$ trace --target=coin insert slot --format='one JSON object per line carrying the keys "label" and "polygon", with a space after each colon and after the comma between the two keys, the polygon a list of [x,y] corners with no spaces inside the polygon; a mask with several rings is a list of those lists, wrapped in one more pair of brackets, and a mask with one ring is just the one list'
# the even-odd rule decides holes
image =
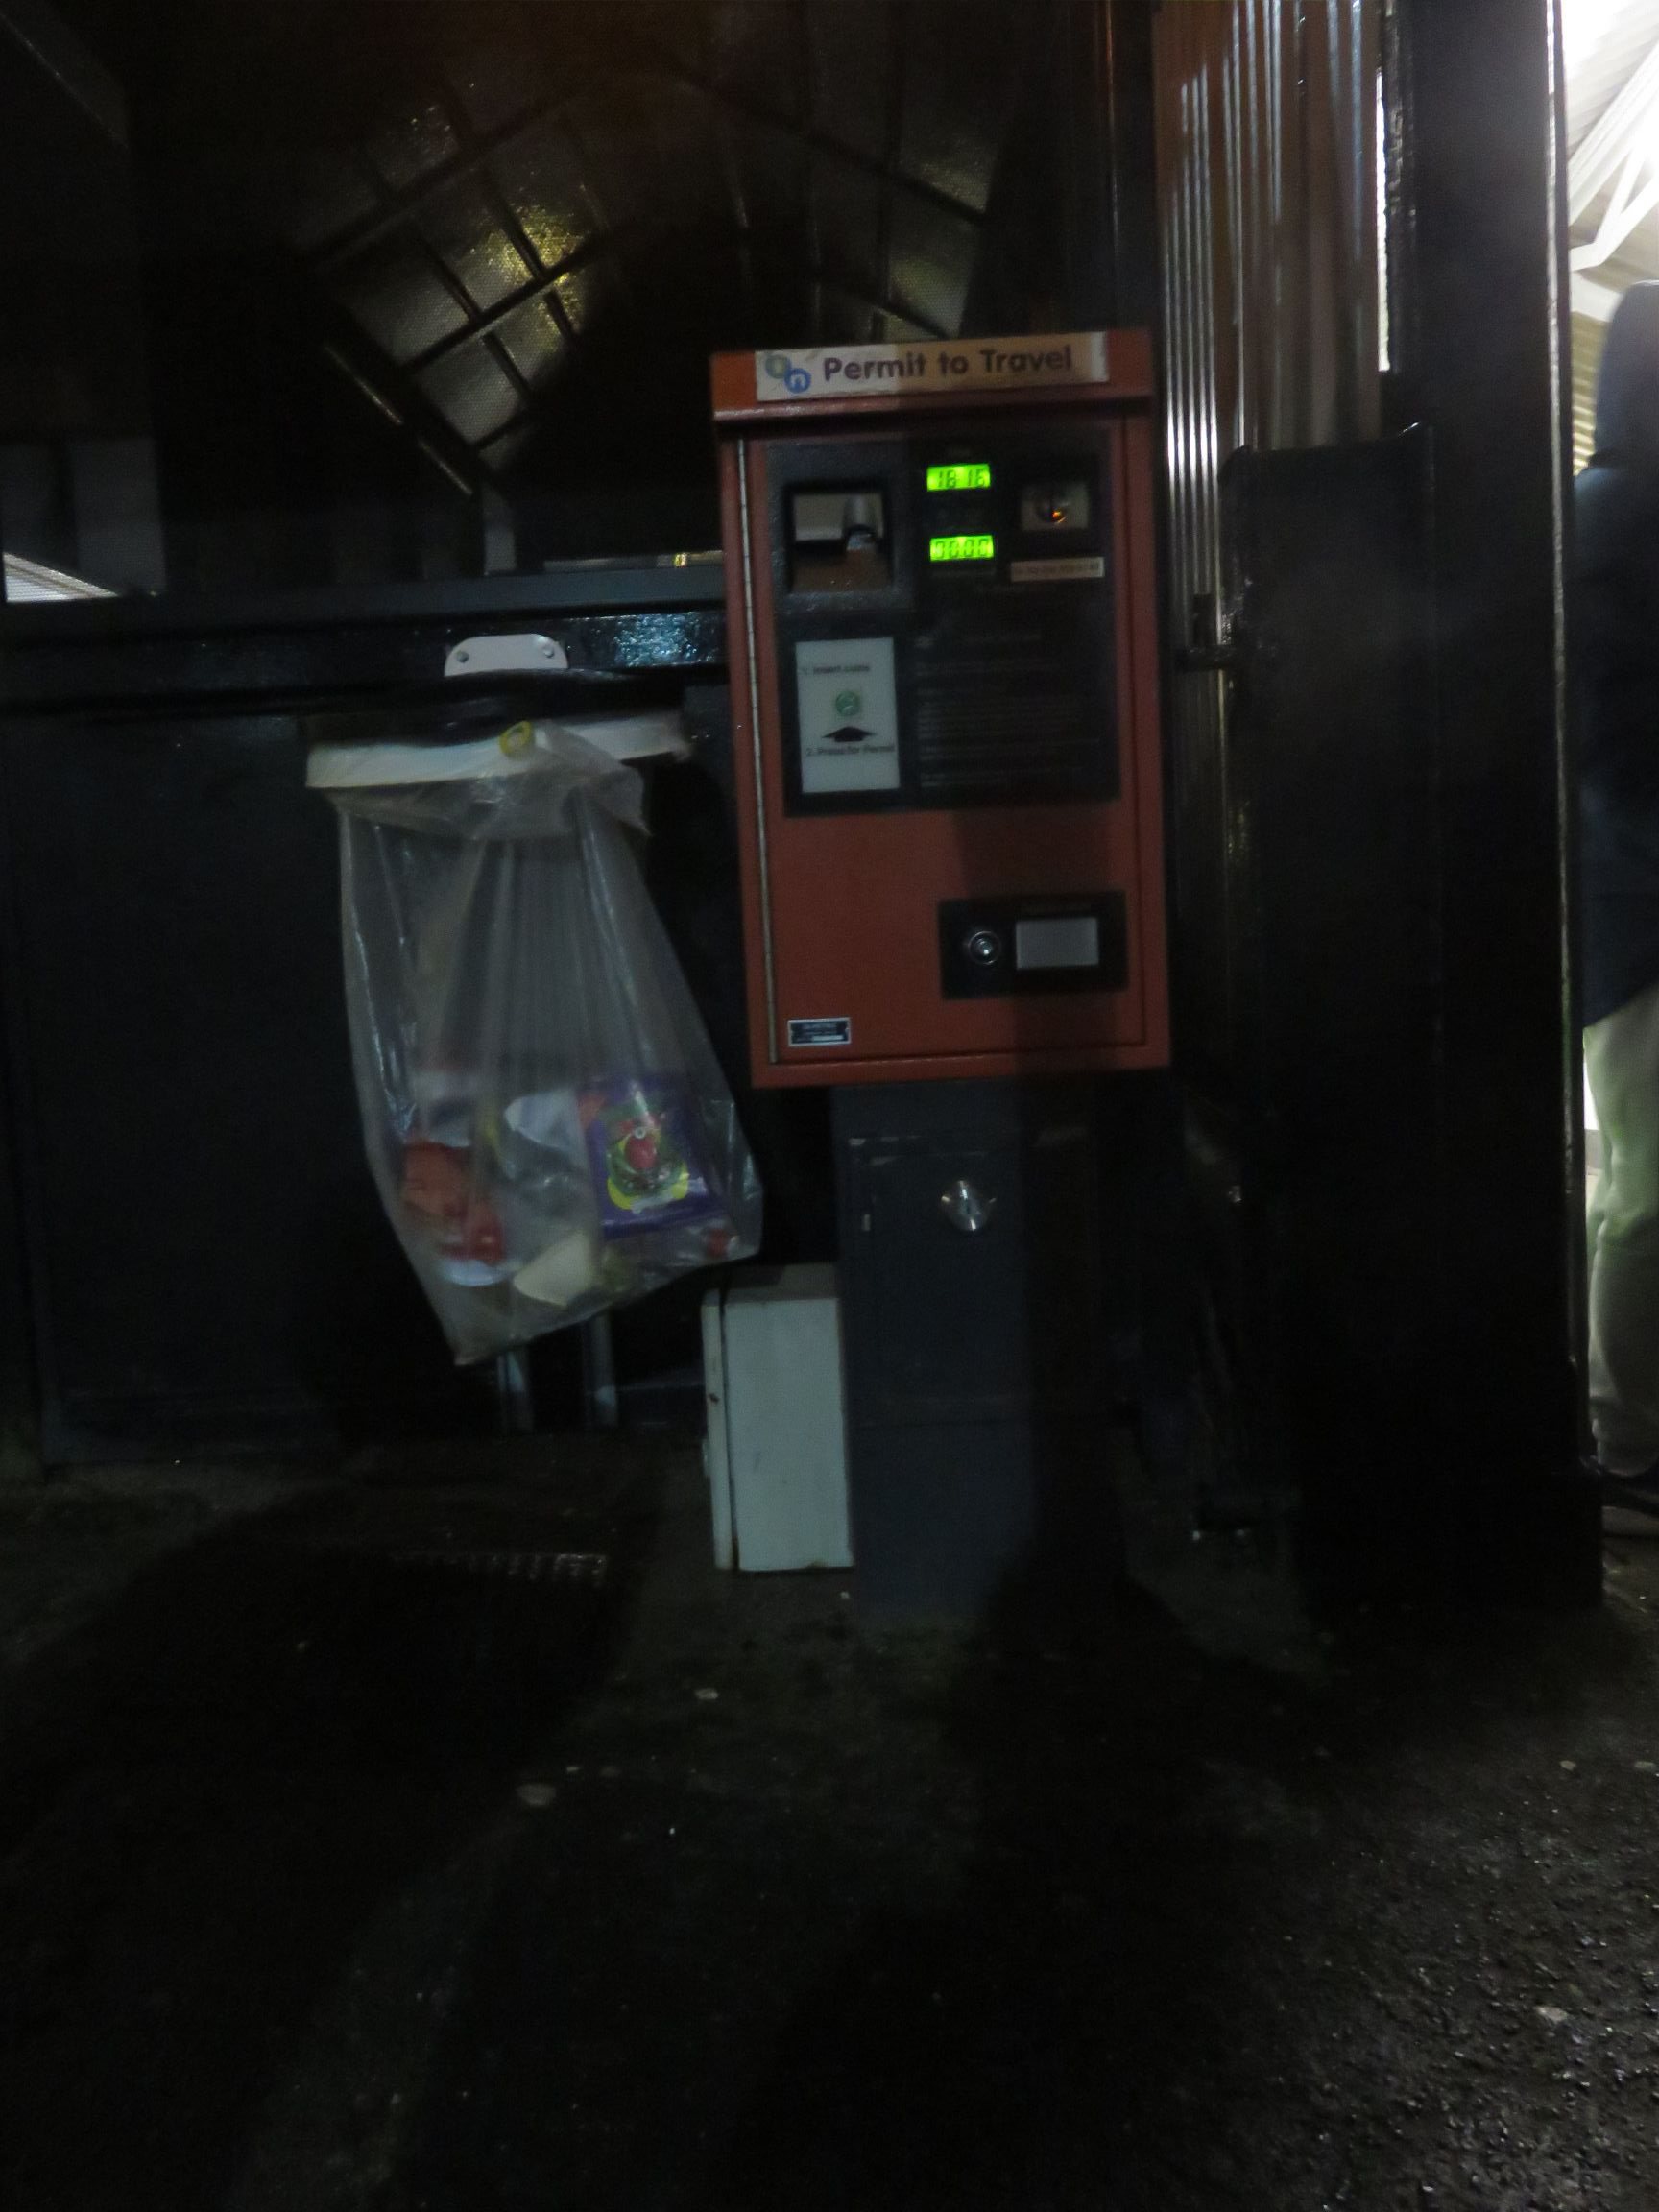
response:
{"label": "coin insert slot", "polygon": [[1088,531],[1093,523],[1091,489],[1084,479],[1070,479],[1023,486],[1021,495],[1021,531],[1026,536],[1046,536]]}

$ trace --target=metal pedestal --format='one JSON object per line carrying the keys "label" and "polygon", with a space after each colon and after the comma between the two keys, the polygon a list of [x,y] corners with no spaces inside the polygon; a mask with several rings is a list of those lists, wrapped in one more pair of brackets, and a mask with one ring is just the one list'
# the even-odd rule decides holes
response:
{"label": "metal pedestal", "polygon": [[860,1600],[881,1613],[973,1615],[1033,1591],[1044,1599],[1103,1597],[1118,1570],[1119,1551],[1107,1465],[1099,1226],[1093,1088],[1083,1084],[934,1083],[837,1091],[833,1105],[853,1518]]}

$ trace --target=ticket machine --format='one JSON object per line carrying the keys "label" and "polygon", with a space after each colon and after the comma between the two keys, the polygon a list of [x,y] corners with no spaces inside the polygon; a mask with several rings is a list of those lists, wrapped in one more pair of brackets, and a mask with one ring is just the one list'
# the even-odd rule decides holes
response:
{"label": "ticket machine", "polygon": [[1158,708],[1151,353],[1144,332],[726,355],[713,364],[721,456],[754,1077],[762,1086],[1040,1075],[1160,1066],[1168,1051]]}
{"label": "ticket machine", "polygon": [[712,366],[720,453],[753,1079],[760,1086],[832,1086],[854,1549],[860,1595],[886,1612],[976,1611],[1036,1564],[1094,1587],[1107,1579],[1112,1518],[1105,1462],[1103,1273],[1093,1078],[1166,1064],[1168,1046],[1157,664],[1151,347],[1143,332],[724,354]]}

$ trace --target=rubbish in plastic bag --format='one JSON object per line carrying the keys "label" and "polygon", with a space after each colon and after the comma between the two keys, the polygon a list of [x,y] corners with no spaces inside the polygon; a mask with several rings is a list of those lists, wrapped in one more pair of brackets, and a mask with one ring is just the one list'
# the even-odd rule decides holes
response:
{"label": "rubbish in plastic bag", "polygon": [[732,1097],[628,841],[642,825],[641,781],[613,755],[682,749],[677,716],[633,716],[586,722],[522,721],[461,743],[315,745],[307,778],[340,812],[347,997],[354,1070],[370,1162],[392,1222],[461,1361],[488,1358],[704,1266],[752,1256],[758,1245],[762,1192]]}

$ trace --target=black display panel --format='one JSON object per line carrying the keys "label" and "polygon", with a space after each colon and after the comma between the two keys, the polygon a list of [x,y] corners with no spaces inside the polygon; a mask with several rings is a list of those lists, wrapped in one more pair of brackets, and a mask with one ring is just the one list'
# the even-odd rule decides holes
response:
{"label": "black display panel", "polygon": [[1113,798],[1119,788],[1109,425],[1064,421],[1048,425],[932,424],[915,435],[781,441],[768,447],[768,509],[787,808],[802,813],[1036,804]]}

